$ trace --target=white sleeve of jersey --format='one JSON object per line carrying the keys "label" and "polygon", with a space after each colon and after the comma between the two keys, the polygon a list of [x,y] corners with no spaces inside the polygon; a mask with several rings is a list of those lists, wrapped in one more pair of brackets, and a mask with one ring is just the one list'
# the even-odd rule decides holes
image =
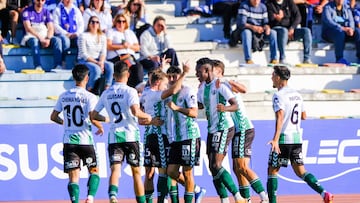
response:
{"label": "white sleeve of jersey", "polygon": [[231,98],[235,98],[235,96],[229,87],[227,86],[223,83],[221,83],[221,84],[218,91],[219,91],[219,93],[227,100],[225,101],[229,101]]}
{"label": "white sleeve of jersey", "polygon": [[58,112],[62,112],[63,108],[62,110],[62,102],[61,104],[63,94],[61,94],[58,99],[55,106],[54,105],[54,110]]}
{"label": "white sleeve of jersey", "polygon": [[137,105],[135,104],[139,105],[140,103],[138,95],[136,90],[135,89],[131,89],[129,92],[128,99],[128,106],[131,107],[133,105]]}
{"label": "white sleeve of jersey", "polygon": [[204,98],[203,99],[204,94],[203,96],[204,92],[203,94],[204,88],[204,84],[201,84],[199,88],[198,87],[197,95],[197,99],[199,103],[203,104]]}
{"label": "white sleeve of jersey", "polygon": [[190,91],[185,95],[186,99],[186,102],[189,108],[194,108],[192,107],[198,108],[198,103],[197,103],[198,101],[197,96],[195,90],[194,90],[191,88],[187,89]]}
{"label": "white sleeve of jersey", "polygon": [[282,98],[278,93],[274,93],[273,98],[273,108],[274,112],[276,112],[282,109],[285,110],[285,108],[284,103]]}
{"label": "white sleeve of jersey", "polygon": [[106,101],[104,100],[106,100],[106,96],[105,95],[107,94],[103,94],[106,92],[104,92],[101,96],[99,100],[98,100],[96,105],[94,109],[96,112],[100,112],[104,107]]}
{"label": "white sleeve of jersey", "polygon": [[89,113],[94,110],[97,103],[97,97],[94,95],[93,94],[89,94],[89,110],[88,114]]}

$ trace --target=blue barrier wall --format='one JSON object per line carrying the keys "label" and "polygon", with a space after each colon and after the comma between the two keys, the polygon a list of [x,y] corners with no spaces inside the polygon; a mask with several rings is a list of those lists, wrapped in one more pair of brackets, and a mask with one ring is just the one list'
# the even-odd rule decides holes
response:
{"label": "blue barrier wall", "polygon": [[[67,188],[67,175],[62,172],[62,127],[55,124],[37,124],[35,125],[0,125],[1,138],[0,143],[0,201],[41,200],[57,200],[68,199]],[[308,120],[303,122],[304,134],[303,156],[305,157],[306,168],[315,175],[326,189],[335,193],[360,193],[360,183],[358,179],[360,172],[359,158],[360,154],[360,119],[344,119],[342,120]],[[270,147],[265,144],[273,137],[274,127],[274,121],[254,121],[256,132],[256,137],[253,144],[253,156],[251,164],[266,186],[266,173],[268,154]],[[194,173],[196,182],[207,189],[207,196],[216,196],[210,173],[207,166],[208,161],[205,155],[206,121],[199,121],[202,134],[201,165],[195,168]],[[279,179],[279,187],[278,194],[315,194],[311,189],[293,174],[291,167],[281,169]],[[101,184],[96,199],[107,199],[107,187],[109,171],[106,146],[107,136],[95,137],[99,158]],[[119,192],[119,198],[134,198],[133,191],[129,186],[132,182],[130,168],[124,164],[120,181]],[[81,199],[86,196],[87,170],[82,170],[80,183],[81,189]],[[232,166],[230,158],[226,158],[223,165],[230,171]]]}

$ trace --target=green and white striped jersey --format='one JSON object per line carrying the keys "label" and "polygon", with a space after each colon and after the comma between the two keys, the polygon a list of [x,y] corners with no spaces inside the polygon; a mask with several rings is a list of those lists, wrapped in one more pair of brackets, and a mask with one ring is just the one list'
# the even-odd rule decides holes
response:
{"label": "green and white striped jersey", "polygon": [[94,108],[97,101],[97,97],[93,94],[80,87],[74,87],[60,95],[54,108],[55,111],[59,112],[63,112],[64,124],[64,128],[63,143],[75,144],[84,145],[89,145],[94,144],[93,135],[91,131],[91,124],[89,114]]}
{"label": "green and white striped jersey", "polygon": [[139,105],[139,99],[137,91],[134,88],[130,87],[123,83],[115,83],[108,89],[103,92],[95,108],[95,111],[100,112],[104,108],[105,108],[110,118],[111,127],[108,136],[108,144],[140,141],[140,135],[139,128],[137,123],[137,119],[132,113],[130,107],[134,105]]}
{"label": "green and white striped jersey", "polygon": [[[168,124],[167,126],[168,132],[168,137],[170,142],[174,141],[176,142],[196,138],[200,137],[200,132],[198,124],[195,118],[189,117],[181,113],[176,111],[172,111],[168,106],[167,120]],[[191,108],[193,107],[198,108],[197,97],[196,93],[191,87],[183,86],[179,92],[171,97],[171,101],[172,101],[178,106],[182,108]]]}
{"label": "green and white striped jersey", "polygon": [[252,121],[249,118],[246,112],[245,106],[241,96],[241,93],[236,93],[235,96],[236,100],[238,104],[238,110],[234,112],[231,113],[231,115],[234,121],[235,131],[236,133],[241,131],[242,129],[245,133],[246,130],[254,128]]}
{"label": "green and white striped jersey", "polygon": [[204,81],[200,86],[198,92],[198,101],[203,105],[205,109],[205,113],[208,121],[208,133],[214,133],[234,126],[234,124],[230,114],[230,112],[218,112],[216,106],[220,103],[225,105],[229,105],[228,100],[235,97],[231,90],[224,84],[221,82],[219,87],[216,87],[216,79],[215,79],[207,85]]}
{"label": "green and white striped jersey", "polygon": [[[166,115],[165,101],[161,99],[161,94],[162,96],[163,91],[158,91],[152,90],[149,88],[145,88],[141,96],[140,101],[141,105],[146,113],[150,114],[152,118],[156,117],[160,117],[161,119],[165,121]],[[150,135],[151,134],[156,134],[160,135],[163,134],[167,135],[166,128],[166,121],[164,124],[160,126],[156,126],[150,125],[145,126],[145,133],[144,140],[146,140],[146,136]]]}
{"label": "green and white striped jersey", "polygon": [[[241,93],[234,93],[238,106],[238,110],[234,112],[231,112],[231,115],[234,122],[235,129],[235,133],[237,133],[241,131],[241,130],[244,132],[240,133],[244,135],[246,130],[254,128],[254,127],[246,112],[245,105],[242,98]],[[231,85],[230,85],[229,81],[225,80],[222,79],[221,81],[231,89]]]}
{"label": "green and white striped jersey", "polygon": [[284,119],[279,140],[279,144],[298,144],[302,143],[301,115],[305,111],[304,108],[302,96],[295,90],[287,86],[281,88],[278,92],[274,93],[272,101],[273,103],[273,109],[275,113],[282,109],[284,112]]}

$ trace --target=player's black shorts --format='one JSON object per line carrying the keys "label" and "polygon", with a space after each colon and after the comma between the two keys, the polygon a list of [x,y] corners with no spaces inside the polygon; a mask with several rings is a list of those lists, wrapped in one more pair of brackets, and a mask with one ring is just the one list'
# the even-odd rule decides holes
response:
{"label": "player's black shorts", "polygon": [[251,146],[255,136],[255,131],[253,128],[245,131],[245,135],[242,135],[242,137],[240,132],[236,133],[235,134],[232,140],[232,158],[241,158],[248,157],[250,158],[252,153],[252,149]]}
{"label": "player's black shorts", "polygon": [[144,153],[144,166],[147,167],[151,167],[166,168],[167,166],[169,148],[170,148],[168,139],[166,135],[149,134],[146,138]]}
{"label": "player's black shorts", "polygon": [[269,158],[268,165],[276,168],[281,167],[287,167],[289,160],[290,160],[292,164],[294,163],[298,165],[302,165],[304,164],[302,154],[302,144],[279,144],[279,146],[281,153],[279,154],[274,152],[270,152]]}
{"label": "player's black shorts", "polygon": [[108,145],[108,150],[110,165],[112,165],[118,163],[122,163],[125,157],[128,164],[132,166],[140,166],[140,146],[139,142],[126,142],[122,143],[113,143]]}
{"label": "player's black shorts", "polygon": [[169,159],[169,164],[177,164],[183,166],[189,166],[191,167],[199,165],[200,152],[201,142],[200,138],[193,138],[195,139],[191,139],[177,142],[173,142],[170,144]]}
{"label": "player's black shorts", "polygon": [[208,133],[207,142],[207,148],[206,153],[208,154],[213,153],[217,153],[226,155],[229,143],[232,139],[234,135],[234,127],[232,127],[225,130],[216,132],[217,133]]}
{"label": "player's black shorts", "polygon": [[97,156],[96,154],[94,145],[83,145],[71,144],[65,143],[63,148],[64,166],[64,172],[66,173],[73,169],[76,169],[81,167],[80,162],[81,159],[83,161],[83,165],[86,165],[88,169],[95,167],[97,167]]}

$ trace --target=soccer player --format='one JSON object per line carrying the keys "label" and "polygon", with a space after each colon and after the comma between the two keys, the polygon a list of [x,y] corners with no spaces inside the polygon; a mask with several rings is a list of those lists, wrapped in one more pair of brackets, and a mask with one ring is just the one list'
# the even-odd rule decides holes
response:
{"label": "soccer player", "polygon": [[[63,139],[64,145],[63,149],[64,163],[64,172],[68,173],[69,177],[68,190],[70,197],[72,203],[79,203],[79,194],[80,160],[82,160],[84,165],[86,165],[90,174],[88,182],[88,195],[85,203],[92,203],[98,188],[100,179],[98,173],[97,158],[94,145],[93,135],[91,131],[91,122],[98,128],[96,135],[102,135],[104,131],[102,125],[89,117],[96,104],[97,100],[96,96],[85,89],[89,78],[89,69],[84,65],[77,65],[73,68],[72,73],[73,78],[77,86],[61,94],[51,114],[50,119],[56,123],[64,126],[64,134]],[[64,120],[58,116],[62,111]]]}
{"label": "soccer player", "polygon": [[247,199],[248,203],[251,203],[250,194],[250,184],[253,189],[260,197],[262,203],[268,203],[268,197],[260,180],[256,173],[250,168],[249,164],[252,152],[251,147],[253,140],[255,136],[255,130],[253,125],[251,121],[247,116],[244,103],[241,97],[240,92],[246,92],[246,87],[240,84],[235,81],[228,81],[223,79],[224,70],[225,66],[221,61],[217,60],[213,60],[214,66],[214,71],[215,77],[219,78],[219,82],[220,81],[235,91],[235,97],[237,101],[238,105],[238,110],[231,113],[235,126],[235,134],[232,140],[232,149],[233,169],[237,177],[239,184],[239,189],[242,196]]}
{"label": "soccer player", "polygon": [[115,63],[114,72],[115,83],[110,88],[103,92],[95,108],[93,115],[94,118],[100,121],[105,121],[104,117],[98,113],[104,108],[105,108],[110,118],[111,124],[108,141],[109,145],[108,148],[109,158],[111,169],[111,173],[109,181],[109,187],[108,191],[109,195],[110,203],[118,203],[117,198],[118,188],[121,166],[125,156],[127,162],[131,167],[133,178],[134,190],[136,197],[136,201],[139,203],[145,203],[145,198],[144,187],[141,176],[140,159],[140,134],[137,122],[137,118],[151,121],[151,116],[141,111],[140,107],[139,98],[137,92],[134,88],[128,86],[127,83],[129,75],[129,66],[124,62],[119,62]]}
{"label": "soccer player", "polygon": [[289,87],[287,83],[290,76],[290,70],[285,66],[275,66],[272,76],[273,87],[278,89],[278,92],[274,93],[272,101],[276,119],[274,137],[269,143],[271,146],[271,151],[269,156],[268,169],[268,178],[267,187],[270,203],[276,203],[276,195],[278,183],[277,175],[281,167],[286,167],[290,159],[291,165],[296,175],[307,183],[310,187],[321,195],[325,203],[331,203],[334,197],[321,186],[316,177],[305,169],[302,154],[302,137],[301,120],[306,119],[306,113],[303,104],[302,96],[295,90]]}
{"label": "soccer player", "polygon": [[229,87],[221,83],[217,86],[216,83],[216,79],[213,73],[213,61],[208,58],[202,58],[197,61],[196,68],[196,76],[202,84],[200,86],[197,95],[200,109],[205,108],[206,117],[208,121],[207,152],[209,163],[209,168],[213,177],[213,182],[218,194],[221,198],[221,202],[229,202],[227,195],[227,191],[223,189],[224,185],[234,196],[236,203],[245,203],[246,201],[240,194],[238,189],[231,177],[230,173],[226,169],[222,167],[222,162],[227,152],[227,147],[234,134],[234,124],[229,113],[238,110],[238,105],[234,95]]}
{"label": "soccer player", "polygon": [[[195,203],[201,202],[202,198],[205,194],[206,190],[196,185],[194,180],[193,171],[193,167],[199,164],[200,151],[201,143],[199,126],[196,120],[198,113],[197,94],[192,88],[183,85],[178,93],[172,96],[170,100],[167,104],[170,109],[167,113],[168,113],[167,121],[168,123],[167,127],[170,144],[169,159],[167,170],[167,174],[173,179],[185,186],[184,203],[191,203],[195,194]],[[174,85],[176,81],[180,78],[181,70],[178,66],[170,66],[167,71],[167,75],[170,85]],[[172,185],[169,192],[172,198],[172,202],[174,202],[173,198],[173,194],[177,194],[177,186]],[[179,172],[180,166],[182,167],[182,172]]]}
{"label": "soccer player", "polygon": [[184,66],[184,71],[176,83],[169,88],[168,88],[168,82],[167,75],[160,70],[154,70],[150,77],[150,87],[144,89],[140,100],[144,111],[150,114],[153,119],[149,122],[143,122],[139,119],[139,123],[145,125],[145,136],[144,134],[145,146],[144,164],[146,171],[145,192],[148,203],[152,202],[152,194],[154,191],[152,184],[153,172],[153,167],[157,167],[159,172],[159,176],[157,184],[158,198],[159,203],[163,202],[168,193],[168,188],[167,183],[168,179],[166,171],[167,165],[167,156],[169,148],[169,143],[167,135],[166,127],[164,122],[166,117],[165,99],[176,93],[180,90],[182,82],[189,70],[190,67]]}

